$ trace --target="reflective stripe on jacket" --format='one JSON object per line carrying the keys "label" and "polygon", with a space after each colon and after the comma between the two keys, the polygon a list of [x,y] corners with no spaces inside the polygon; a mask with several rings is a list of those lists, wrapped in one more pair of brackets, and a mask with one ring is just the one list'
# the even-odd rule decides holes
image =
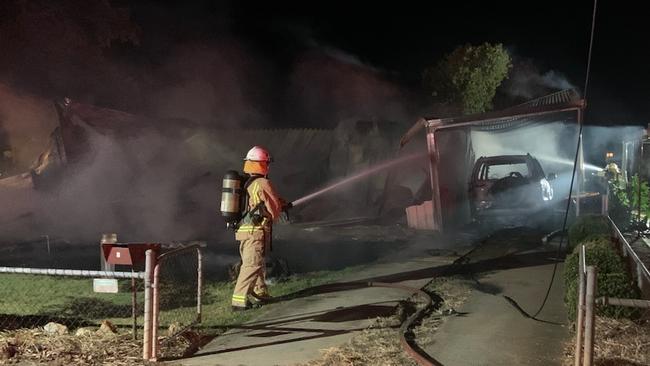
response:
{"label": "reflective stripe on jacket", "polygon": [[[268,231],[271,225],[280,215],[283,203],[283,201],[278,195],[267,178],[261,177],[256,179],[248,186],[247,190],[249,198],[248,205],[248,213],[243,217],[237,230],[237,233],[260,231]],[[258,224],[253,223],[251,214],[257,213],[263,216],[262,223]],[[257,211],[254,209],[261,204]]]}

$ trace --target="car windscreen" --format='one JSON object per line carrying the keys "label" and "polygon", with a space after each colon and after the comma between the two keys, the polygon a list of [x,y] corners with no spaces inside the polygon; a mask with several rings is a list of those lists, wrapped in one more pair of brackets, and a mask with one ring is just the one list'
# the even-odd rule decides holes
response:
{"label": "car windscreen", "polygon": [[529,177],[529,172],[528,165],[524,162],[519,163],[513,162],[514,163],[492,164],[484,164],[480,171],[479,180],[497,180],[511,175],[516,176]]}

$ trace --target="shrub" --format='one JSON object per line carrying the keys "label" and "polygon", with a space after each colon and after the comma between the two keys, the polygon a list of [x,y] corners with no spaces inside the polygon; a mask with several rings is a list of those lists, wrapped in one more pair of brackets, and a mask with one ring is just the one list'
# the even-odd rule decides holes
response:
{"label": "shrub", "polygon": [[[608,236],[594,237],[589,240],[580,243],[585,245],[586,264],[597,267],[597,297],[604,296],[624,298],[637,298],[639,294],[638,290],[628,274],[624,263],[612,246]],[[565,303],[568,308],[569,319],[575,320],[576,316],[578,276],[579,246],[576,246],[565,262],[564,276],[565,282]],[[600,306],[597,310],[598,314],[603,316],[632,318],[639,313],[632,308],[609,306]]]}
{"label": "shrub", "polygon": [[568,248],[570,252],[575,248],[578,243],[602,236],[610,233],[608,222],[605,217],[598,215],[585,215],[577,217],[575,222],[570,226],[568,236]]}
{"label": "shrub", "polygon": [[629,190],[625,181],[621,179],[614,179],[609,181],[609,215],[619,228],[623,229],[623,230],[629,227],[631,222],[631,218],[630,197]]}

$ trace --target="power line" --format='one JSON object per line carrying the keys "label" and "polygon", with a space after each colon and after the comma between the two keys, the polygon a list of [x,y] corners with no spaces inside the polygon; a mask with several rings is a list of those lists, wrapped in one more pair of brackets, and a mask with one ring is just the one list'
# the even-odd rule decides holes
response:
{"label": "power line", "polygon": [[[582,115],[580,115],[579,122],[579,126],[577,146],[573,165],[571,182],[563,221],[562,232],[566,230],[567,221],[570,208],[574,182],[582,143],[582,134],[583,128]],[[585,84],[583,92],[583,99],[587,100],[587,91],[591,66],[592,52],[595,29],[595,25],[597,6],[597,0],[594,0],[591,31],[588,51],[587,64],[585,79]],[[539,308],[531,318],[536,319],[537,315],[539,315],[544,308],[549,297],[552,286],[556,276],[558,263],[556,260],[553,270],[551,278],[544,298]],[[560,257],[564,240],[564,234],[560,240],[557,258]]]}
{"label": "power line", "polygon": [[583,93],[583,99],[585,100],[587,99],[587,95],[589,79],[590,74],[592,54],[593,44],[595,29],[595,25],[597,6],[597,0],[594,0],[593,12],[592,17],[592,22],[590,40],[588,51],[587,66],[586,70],[585,83]]}

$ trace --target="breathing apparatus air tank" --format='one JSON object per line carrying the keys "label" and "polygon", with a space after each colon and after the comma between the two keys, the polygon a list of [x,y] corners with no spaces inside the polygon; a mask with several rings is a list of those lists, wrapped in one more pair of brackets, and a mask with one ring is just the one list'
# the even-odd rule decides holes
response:
{"label": "breathing apparatus air tank", "polygon": [[242,208],[243,182],[244,178],[236,171],[230,171],[226,172],[223,178],[222,185],[221,206],[220,210],[223,217],[226,222],[227,228],[236,228],[237,224],[240,220],[242,215],[241,208]]}

